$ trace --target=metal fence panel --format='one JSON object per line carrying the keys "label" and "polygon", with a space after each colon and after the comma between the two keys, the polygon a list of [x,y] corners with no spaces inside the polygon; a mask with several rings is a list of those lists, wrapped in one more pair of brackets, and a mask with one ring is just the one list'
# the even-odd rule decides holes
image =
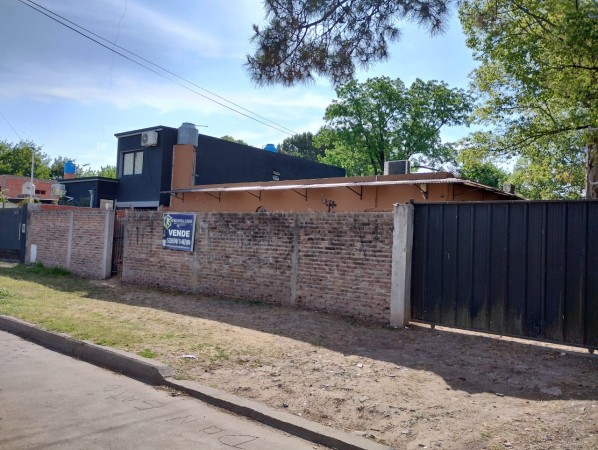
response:
{"label": "metal fence panel", "polygon": [[122,274],[122,269],[124,249],[124,235],[125,231],[124,212],[116,211],[114,223],[113,242],[112,256],[111,275],[121,278]]}
{"label": "metal fence panel", "polygon": [[19,260],[21,252],[21,232],[22,212],[22,208],[4,208],[0,210],[0,258],[4,259]]}
{"label": "metal fence panel", "polygon": [[415,206],[412,278],[412,320],[436,324],[558,342],[594,348],[598,347],[598,238],[598,201],[539,201],[527,202],[424,203]]}

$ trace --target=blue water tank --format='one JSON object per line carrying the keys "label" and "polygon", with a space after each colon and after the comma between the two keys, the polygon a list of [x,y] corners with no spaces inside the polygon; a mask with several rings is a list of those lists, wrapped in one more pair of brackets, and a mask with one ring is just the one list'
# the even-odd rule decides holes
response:
{"label": "blue water tank", "polygon": [[277,149],[275,145],[270,143],[264,146],[264,150],[271,152],[277,152]]}
{"label": "blue water tank", "polygon": [[64,165],[64,171],[65,179],[67,175],[72,176],[74,176],[76,172],[76,166],[72,160],[67,160]]}

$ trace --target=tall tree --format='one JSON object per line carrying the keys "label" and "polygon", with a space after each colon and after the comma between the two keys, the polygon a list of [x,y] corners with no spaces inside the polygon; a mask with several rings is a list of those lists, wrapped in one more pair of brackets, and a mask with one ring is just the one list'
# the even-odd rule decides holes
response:
{"label": "tall tree", "polygon": [[528,146],[524,154],[518,159],[513,172],[508,181],[517,186],[519,193],[527,199],[577,199],[581,197],[585,187],[585,174],[584,167],[586,151],[583,145],[577,137],[570,138],[566,133],[553,138],[552,142]]}
{"label": "tall tree", "polygon": [[314,161],[318,161],[318,158],[324,156],[324,149],[313,144],[314,136],[312,132],[304,132],[284,139],[282,143],[278,145],[278,152],[281,153]]}
{"label": "tall tree", "polygon": [[326,145],[332,147],[320,161],[344,167],[349,175],[382,174],[385,160],[412,159],[415,163],[440,164],[450,161],[455,157],[452,145],[441,142],[440,130],[445,126],[466,124],[472,108],[472,99],[462,90],[449,88],[444,82],[416,80],[408,89],[400,79],[393,80],[386,77],[368,79],[364,84],[352,81],[336,89],[337,99],[327,108],[324,117],[327,123],[316,140],[316,145]]}
{"label": "tall tree", "polygon": [[49,157],[37,146],[32,141],[22,141],[16,144],[0,140],[0,174],[6,174],[22,176],[30,176],[31,172],[32,154],[33,152],[34,166],[34,177],[50,179]]}
{"label": "tall tree", "polygon": [[[467,45],[474,50],[474,56],[481,64],[473,73],[473,87],[484,96],[484,105],[476,111],[479,118],[496,127],[492,134],[486,136],[488,147],[503,152],[523,155],[523,168],[532,160],[536,168],[543,153],[554,168],[562,164],[555,164],[554,155],[568,156],[569,160],[581,163],[576,153],[580,146],[570,146],[570,141],[577,140],[590,149],[588,174],[596,173],[594,181],[598,181],[598,137],[596,132],[598,127],[598,3],[594,0],[467,0],[461,5],[460,16],[467,38]],[[598,182],[587,192],[595,197],[598,193]],[[565,145],[556,151],[554,146]]]}
{"label": "tall tree", "polygon": [[255,82],[262,84],[280,83],[287,85],[313,80],[315,75],[328,76],[337,86],[353,78],[357,66],[367,68],[370,64],[388,58],[388,43],[399,40],[400,31],[396,24],[400,19],[410,20],[424,26],[432,33],[441,31],[451,0],[265,0],[264,5],[268,22],[264,28],[254,25],[253,41],[256,47],[255,54],[247,56],[247,68]]}

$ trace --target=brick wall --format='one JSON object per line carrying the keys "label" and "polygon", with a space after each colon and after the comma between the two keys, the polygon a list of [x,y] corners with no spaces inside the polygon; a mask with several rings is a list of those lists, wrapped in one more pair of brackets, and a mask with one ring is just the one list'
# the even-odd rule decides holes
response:
{"label": "brick wall", "polygon": [[389,319],[391,280],[393,225],[393,213],[361,213],[329,214],[299,215],[300,220],[297,289],[297,304],[302,307],[319,309],[365,319],[371,321],[386,323]]}
{"label": "brick wall", "polygon": [[178,289],[207,295],[263,301],[276,304],[296,305],[303,308],[320,310],[386,324],[389,319],[391,281],[393,213],[303,213],[299,214],[287,213],[248,214],[242,213],[197,213],[194,253],[162,249],[162,212],[127,212],[125,219],[125,236],[122,278],[127,282]]}
{"label": "brick wall", "polygon": [[71,209],[45,210],[39,209],[30,211],[28,220],[27,237],[27,247],[28,261],[31,261],[32,251],[32,244],[36,249],[36,261],[52,267],[61,267],[81,276],[99,279],[107,278],[110,274],[109,268],[111,259],[113,223],[114,212],[109,211],[85,208],[79,209]]}
{"label": "brick wall", "polygon": [[[19,197],[28,198],[28,196],[21,196],[23,184],[30,181],[30,177],[10,175],[0,175],[0,191],[6,196],[10,198],[17,198]],[[42,199],[51,199],[51,186],[54,182],[51,180],[45,180],[34,178],[34,182],[36,193],[34,197]]]}

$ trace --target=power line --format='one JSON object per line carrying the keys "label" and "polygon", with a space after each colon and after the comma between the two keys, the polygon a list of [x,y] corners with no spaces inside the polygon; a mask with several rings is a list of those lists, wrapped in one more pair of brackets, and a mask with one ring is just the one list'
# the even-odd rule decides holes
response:
{"label": "power line", "polygon": [[23,139],[13,126],[11,123],[1,111],[0,110],[0,114],[4,119],[15,134],[16,134],[20,141],[23,141]]}
{"label": "power line", "polygon": [[[297,133],[260,115],[238,105],[182,77],[124,48],[109,40],[98,35],[46,8],[30,0],[25,1],[19,0],[18,1],[51,19],[110,51],[180,86],[204,98],[228,109],[250,119],[289,135]],[[192,85],[246,111],[255,116],[270,122],[270,124],[243,113],[229,106],[215,100],[149,67],[115,50],[63,22],[52,15],[54,15],[78,28],[84,30],[90,34],[97,37],[130,54]],[[49,13],[47,13],[41,10],[45,10]]]}
{"label": "power line", "polygon": [[[288,135],[298,134],[296,132],[237,104],[184,78],[169,70],[101,36],[40,5],[31,0],[17,0],[21,3],[38,12],[93,42],[133,63],[138,65],[153,73],[174,83],[204,98],[243,116]],[[205,95],[174,79],[170,78],[162,73],[114,49],[115,47],[157,68],[166,73],[232,105],[252,115],[251,116]],[[73,27],[76,27],[112,45],[112,48]]]}

